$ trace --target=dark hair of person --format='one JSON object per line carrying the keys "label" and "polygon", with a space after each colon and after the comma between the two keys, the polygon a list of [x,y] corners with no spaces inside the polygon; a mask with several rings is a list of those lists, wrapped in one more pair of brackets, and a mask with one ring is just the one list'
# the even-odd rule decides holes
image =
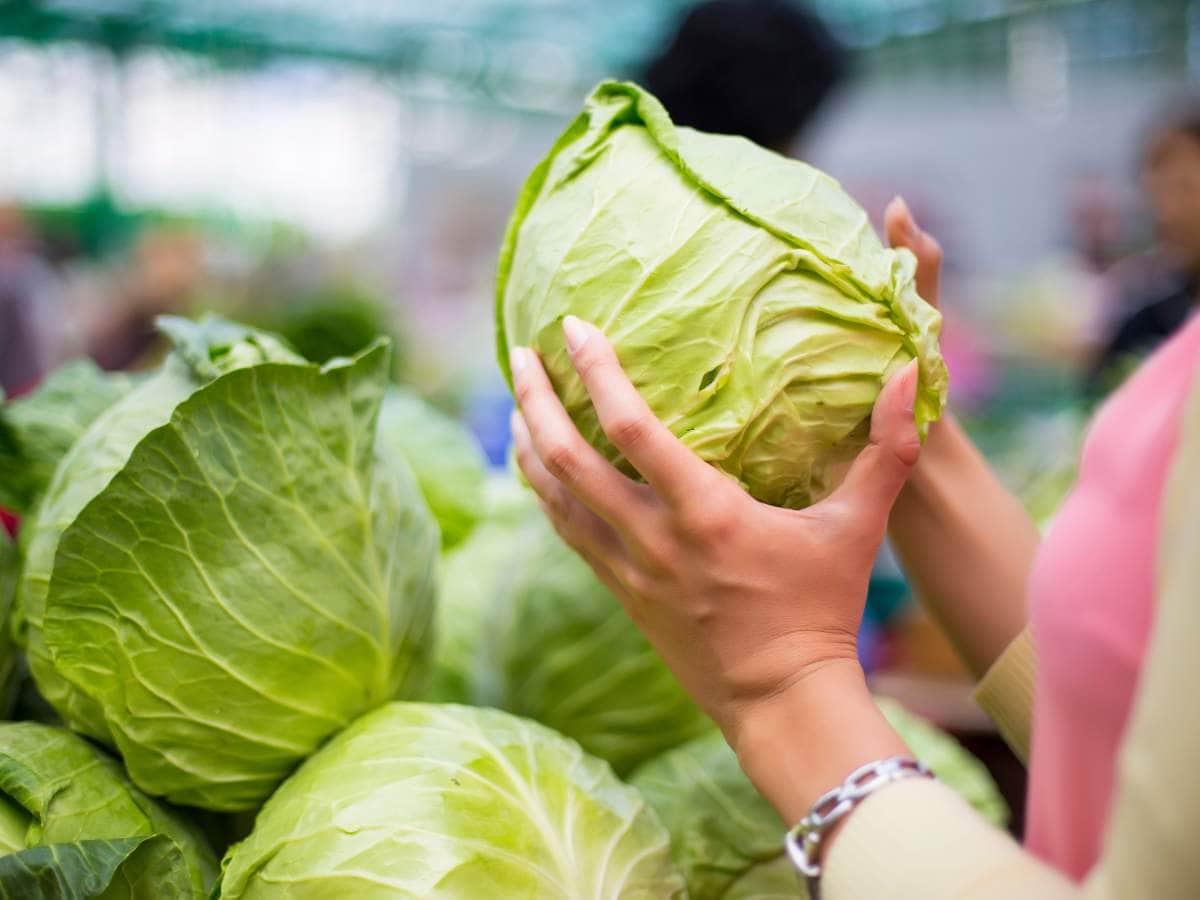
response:
{"label": "dark hair of person", "polygon": [[647,66],[640,81],[661,100],[676,123],[715,133],[738,134],[773,149],[783,149],[801,134],[817,109],[848,72],[848,54],[820,20],[806,9],[789,0],[710,0],[694,7],[687,13],[666,46]]}
{"label": "dark hair of person", "polygon": [[1171,139],[1181,136],[1191,138],[1200,144],[1200,90],[1190,88],[1181,91],[1170,98],[1158,109],[1145,132],[1138,161],[1142,170],[1151,169],[1158,165],[1169,146]]}

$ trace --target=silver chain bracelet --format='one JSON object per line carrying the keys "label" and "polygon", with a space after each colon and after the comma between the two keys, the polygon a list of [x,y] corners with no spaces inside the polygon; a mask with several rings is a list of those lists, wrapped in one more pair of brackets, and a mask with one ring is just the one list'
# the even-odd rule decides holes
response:
{"label": "silver chain bracelet", "polygon": [[800,874],[807,878],[811,900],[818,900],[818,880],[823,866],[817,861],[822,841],[832,828],[868,796],[887,784],[910,777],[933,777],[929,769],[921,762],[911,757],[891,757],[866,764],[853,771],[842,784],[825,793],[813,805],[808,814],[789,830],[785,838],[785,847],[790,858]]}

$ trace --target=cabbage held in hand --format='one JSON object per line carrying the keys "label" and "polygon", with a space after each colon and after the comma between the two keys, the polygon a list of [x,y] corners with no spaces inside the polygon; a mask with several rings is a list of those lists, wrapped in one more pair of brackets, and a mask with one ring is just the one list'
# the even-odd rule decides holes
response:
{"label": "cabbage held in hand", "polygon": [[607,766],[583,753],[577,744],[541,726],[498,711],[448,705],[394,703],[361,718],[310,759],[270,799],[259,814],[252,834],[227,854],[218,896],[223,900],[357,898],[436,898],[470,900],[498,898],[573,898],[577,900],[667,900],[686,896],[682,879],[670,863],[667,834],[636,791],[618,781]]}
{"label": "cabbage held in hand", "polygon": [[914,290],[915,258],[908,251],[883,248],[863,210],[831,178],[806,165],[783,158],[739,137],[708,134],[674,126],[657,100],[633,84],[602,83],[523,187],[499,258],[497,322],[501,366],[507,374],[509,349],[529,345],[540,354],[560,398],[584,436],[611,459],[629,470],[604,435],[565,350],[560,322],[569,313],[596,324],[612,342],[624,369],[656,415],[699,456],[738,480],[757,500],[800,509],[830,492],[838,469],[866,444],[872,407],[883,384],[912,358],[919,361],[920,375],[914,415],[921,431],[941,413],[948,381],[937,343],[941,317]]}

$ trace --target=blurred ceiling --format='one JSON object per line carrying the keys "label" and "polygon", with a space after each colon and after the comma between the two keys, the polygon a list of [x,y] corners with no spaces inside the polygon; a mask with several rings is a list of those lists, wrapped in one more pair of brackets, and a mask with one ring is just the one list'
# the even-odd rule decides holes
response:
{"label": "blurred ceiling", "polygon": [[[607,75],[633,75],[693,0],[143,0],[0,0],[0,36],[39,42],[71,41],[105,46],[118,56],[150,46],[198,54],[222,66],[257,66],[278,58],[314,58],[346,62],[416,79],[428,90],[452,90],[517,108],[554,109],[560,98],[576,98],[580,89]],[[1075,63],[1144,62],[1179,69],[1200,49],[1200,14],[1190,0],[809,0],[847,44],[863,51],[867,71],[887,76],[933,70],[941,77],[995,70],[1008,63],[1014,22],[1050,22]]]}

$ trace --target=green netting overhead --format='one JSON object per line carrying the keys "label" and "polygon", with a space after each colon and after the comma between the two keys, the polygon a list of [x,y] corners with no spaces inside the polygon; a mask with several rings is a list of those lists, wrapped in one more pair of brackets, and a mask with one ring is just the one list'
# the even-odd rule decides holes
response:
{"label": "green netting overhead", "polygon": [[533,37],[557,44],[608,67],[639,58],[690,2],[686,0],[628,0],[454,0],[435,4],[422,0],[349,0],[335,4],[320,0],[11,0],[0,5],[0,33],[37,40],[83,40],[108,44],[116,48],[153,44],[216,54],[310,54],[396,65],[439,61],[430,57],[460,53],[463,39],[473,37],[490,48]]}
{"label": "green netting overhead", "polygon": [[[346,0],[335,3],[324,0],[8,0],[0,4],[0,35],[43,41],[73,40],[101,44],[119,51],[150,45],[197,52],[229,64],[253,64],[279,56],[307,56],[344,60],[405,73],[429,74],[501,99],[527,85],[556,84],[574,92],[606,76],[632,74],[695,0]],[[1065,32],[1073,59],[1111,61],[1144,55],[1173,56],[1168,45],[1186,40],[1188,0],[807,0],[847,44],[887,60],[887,68],[937,67],[939,59],[965,58],[984,68],[1005,64],[1008,22],[1042,18]]]}

